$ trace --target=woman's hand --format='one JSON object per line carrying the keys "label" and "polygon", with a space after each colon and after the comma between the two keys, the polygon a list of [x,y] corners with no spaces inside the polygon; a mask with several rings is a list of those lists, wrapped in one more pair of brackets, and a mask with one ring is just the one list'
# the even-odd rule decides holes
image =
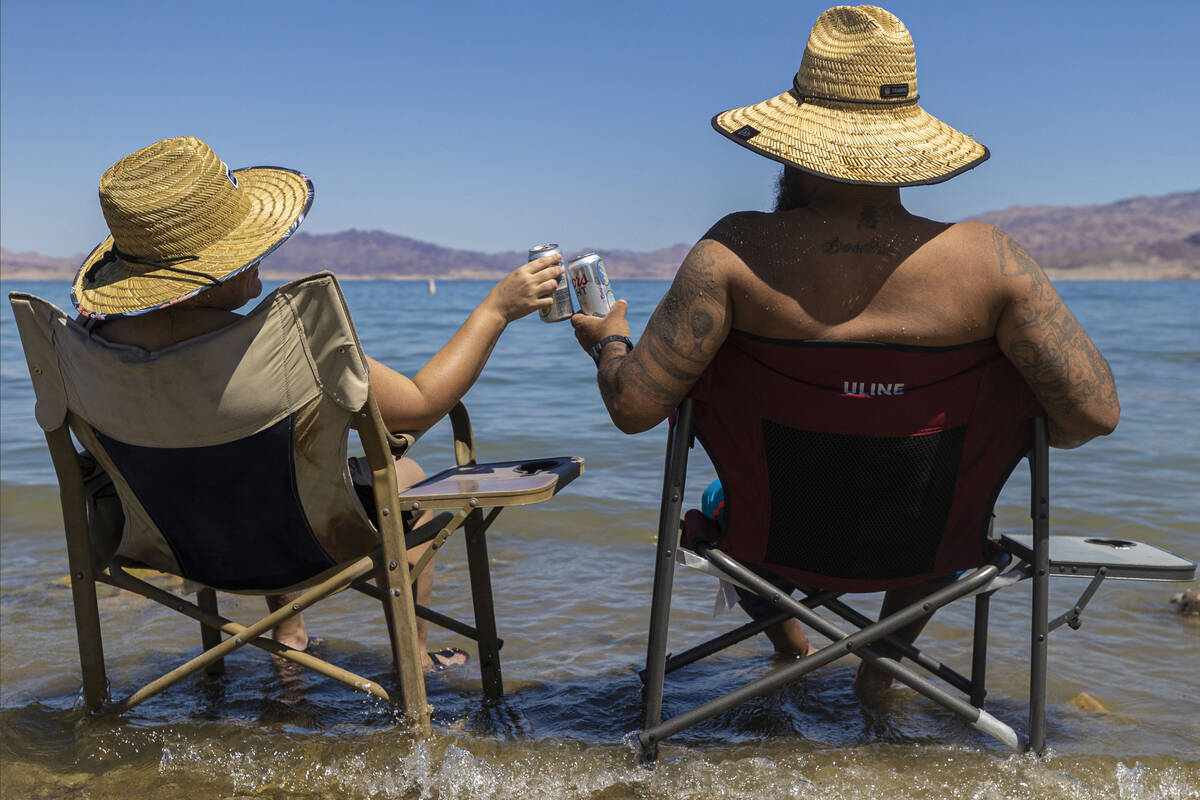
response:
{"label": "woman's hand", "polygon": [[562,255],[556,254],[543,257],[523,265],[498,282],[492,289],[482,305],[500,314],[506,324],[527,315],[537,309],[548,307],[553,304],[553,294],[559,277],[563,274]]}
{"label": "woman's hand", "polygon": [[628,307],[626,301],[620,299],[614,303],[607,316],[602,318],[579,313],[574,314],[571,319],[575,332],[576,337],[584,351],[590,353],[591,348],[607,336],[612,335],[630,336],[630,329],[626,317]]}

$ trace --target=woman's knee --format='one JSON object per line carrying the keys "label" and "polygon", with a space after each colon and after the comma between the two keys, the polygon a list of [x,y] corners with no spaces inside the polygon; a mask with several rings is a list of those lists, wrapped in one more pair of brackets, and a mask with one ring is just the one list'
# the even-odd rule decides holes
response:
{"label": "woman's knee", "polygon": [[406,456],[396,459],[396,471],[398,488],[401,490],[405,489],[425,479],[426,474],[416,461]]}
{"label": "woman's knee", "polygon": [[[397,488],[402,492],[411,486],[425,479],[427,475],[416,461],[408,457],[400,457],[396,462]],[[433,519],[433,513],[427,509],[418,513],[406,512],[406,531],[419,526]]]}

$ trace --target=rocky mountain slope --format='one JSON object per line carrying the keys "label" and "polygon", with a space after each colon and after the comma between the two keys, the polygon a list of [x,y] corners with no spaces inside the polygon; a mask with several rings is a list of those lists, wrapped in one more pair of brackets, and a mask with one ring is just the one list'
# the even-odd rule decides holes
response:
{"label": "rocky mountain slope", "polygon": [[1137,197],[1105,205],[1066,207],[1017,207],[971,217],[1001,227],[1031,252],[1055,279],[1132,278],[1200,278],[1200,191],[1175,193],[1161,197]]}

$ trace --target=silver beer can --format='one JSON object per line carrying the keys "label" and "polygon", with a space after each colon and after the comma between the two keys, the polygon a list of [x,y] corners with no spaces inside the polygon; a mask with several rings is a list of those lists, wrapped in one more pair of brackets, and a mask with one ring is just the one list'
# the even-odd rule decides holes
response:
{"label": "silver beer can", "polygon": [[605,271],[602,258],[595,253],[587,253],[572,260],[567,269],[582,312],[593,316],[605,317],[615,302],[608,277]]}
{"label": "silver beer can", "polygon": [[[570,318],[574,312],[566,269],[559,278],[557,285],[553,293],[553,301],[551,306],[539,309],[540,316],[543,322],[549,323],[562,321]],[[546,256],[561,255],[559,247],[556,243],[549,243],[529,248],[527,261],[532,261]]]}

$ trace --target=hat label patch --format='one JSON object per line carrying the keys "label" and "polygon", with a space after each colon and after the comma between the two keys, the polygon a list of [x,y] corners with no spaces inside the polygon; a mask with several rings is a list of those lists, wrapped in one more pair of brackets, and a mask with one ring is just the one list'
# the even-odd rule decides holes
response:
{"label": "hat label patch", "polygon": [[238,188],[238,182],[236,177],[231,170],[223,161],[221,166],[225,167],[226,176],[229,181],[234,187],[234,188]]}
{"label": "hat label patch", "polygon": [[759,134],[759,130],[750,125],[746,125],[734,132],[733,135],[744,141],[746,141]]}
{"label": "hat label patch", "polygon": [[907,83],[889,84],[880,86],[880,97],[884,99],[899,98],[904,98],[908,96],[909,92],[909,87]]}

